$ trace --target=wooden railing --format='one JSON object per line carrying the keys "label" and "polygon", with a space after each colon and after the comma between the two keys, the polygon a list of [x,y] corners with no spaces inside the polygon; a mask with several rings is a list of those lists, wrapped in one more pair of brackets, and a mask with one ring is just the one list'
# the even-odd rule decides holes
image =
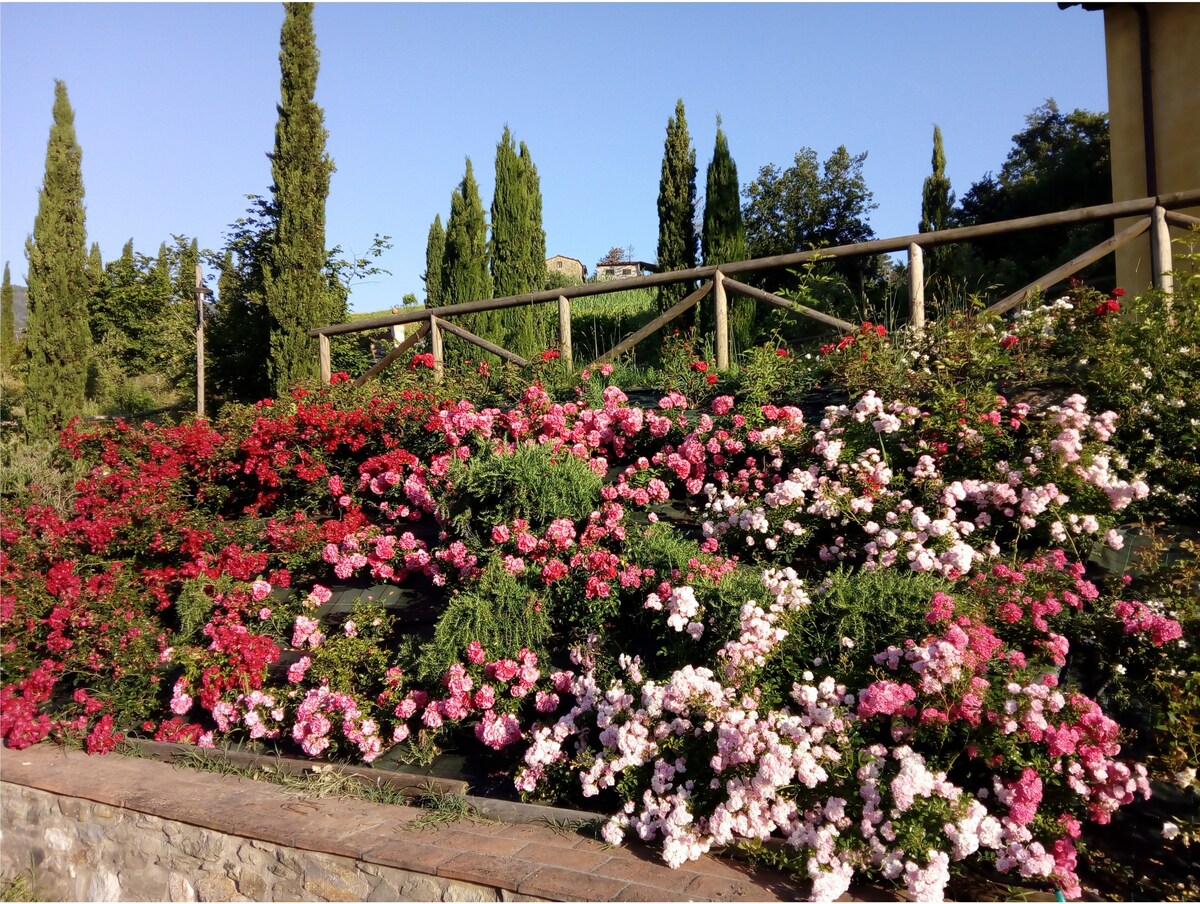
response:
{"label": "wooden railing", "polygon": [[1034,293],[1080,271],[1150,230],[1154,286],[1170,293],[1172,264],[1169,225],[1185,228],[1200,226],[1200,219],[1174,210],[1200,205],[1200,189],[980,225],[948,229],[742,261],[686,269],[506,297],[460,303],[315,328],[308,335],[317,337],[321,382],[329,382],[331,370],[330,337],[417,322],[422,325],[355,382],[360,384],[374,377],[428,334],[437,378],[444,373],[443,333],[450,333],[521,367],[529,362],[451,322],[450,317],[551,302],[557,303],[559,318],[559,351],[566,366],[573,367],[570,306],[571,299],[701,280],[701,286],[597,359],[599,364],[623,354],[708,297],[712,295],[714,339],[717,369],[729,368],[728,293],[733,292],[788,310],[846,332],[854,331],[856,325],[738,281],[733,276],[801,265],[819,259],[840,259],[907,251],[909,278],[909,327],[920,330],[925,325],[923,249],[1050,227],[1105,221],[1141,215],[1133,224],[989,307],[988,311],[1002,314],[1020,305]]}

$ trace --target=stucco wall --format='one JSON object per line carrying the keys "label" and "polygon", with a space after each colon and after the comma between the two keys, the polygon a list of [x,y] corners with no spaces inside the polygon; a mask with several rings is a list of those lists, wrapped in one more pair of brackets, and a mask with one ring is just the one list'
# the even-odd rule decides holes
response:
{"label": "stucco wall", "polygon": [[[1200,4],[1177,3],[1145,4],[1149,14],[1157,194],[1200,188],[1200,79],[1196,55],[1200,54]],[[1138,17],[1131,4],[1114,4],[1104,10],[1106,43],[1114,202],[1147,196],[1142,100],[1140,41]],[[1117,283],[1133,293],[1146,289],[1152,281],[1149,237],[1145,235],[1117,252]],[[1128,219],[1115,223],[1116,232],[1133,222]],[[1200,207],[1183,211],[1200,216]],[[1182,235],[1184,231],[1172,229],[1173,235]]]}

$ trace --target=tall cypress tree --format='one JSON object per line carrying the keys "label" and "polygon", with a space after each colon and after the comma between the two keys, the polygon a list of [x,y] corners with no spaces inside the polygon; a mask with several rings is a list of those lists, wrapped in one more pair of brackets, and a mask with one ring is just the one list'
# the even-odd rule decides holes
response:
{"label": "tall cypress tree", "polygon": [[422,278],[425,282],[426,298],[426,307],[433,307],[441,305],[444,292],[443,283],[443,260],[445,249],[445,233],[438,213],[432,223],[428,234],[426,252],[426,271]]}
{"label": "tall cypress tree", "polygon": [[[546,238],[543,222],[543,201],[540,185],[540,176],[524,141],[519,144],[519,157],[526,186],[526,196],[528,200],[528,240],[524,243],[523,275],[526,292],[541,290],[546,284]],[[527,306],[516,310],[523,313],[518,342],[518,349],[522,355],[528,357],[548,344],[546,335],[538,335],[538,312],[546,309],[541,307]],[[541,326],[545,328],[545,320],[541,319]]]}
{"label": "tall cypress tree", "polygon": [[[487,229],[483,208],[470,159],[467,158],[464,178],[452,193],[450,217],[447,221],[442,273],[443,285],[443,304],[449,304],[493,298],[493,285],[488,266]],[[483,338],[496,339],[496,312],[485,312],[471,317],[468,328]]]}
{"label": "tall cypress tree", "polygon": [[[947,228],[954,199],[949,180],[945,173],[945,158],[942,134],[939,126],[935,125],[933,135],[932,174],[924,180],[922,195],[922,215],[918,230],[923,233]],[[951,250],[947,245],[929,249],[925,256],[928,263],[927,270],[929,275],[942,271],[947,263]]]}
{"label": "tall cypress tree", "polygon": [[[709,265],[747,259],[746,241],[740,202],[740,191],[736,165],[731,156],[726,135],[721,127],[721,120],[718,115],[714,153],[707,170],[705,205],[701,241],[704,264]],[[745,350],[752,340],[754,328],[755,304],[753,299],[739,296],[733,300],[730,319],[731,334],[736,350]],[[710,317],[708,305],[701,304],[698,308],[702,315],[697,319],[705,333]]]}
{"label": "tall cypress tree", "polygon": [[325,150],[327,132],[323,124],[323,111],[314,101],[319,65],[312,19],[311,3],[285,3],[285,16],[281,34],[281,94],[272,160],[272,205],[276,220],[270,259],[265,268],[265,298],[270,326],[270,358],[268,368],[271,386],[278,396],[298,382],[318,376],[317,341],[306,334],[308,329],[340,318],[326,275],[325,206],[334,165]]}
{"label": "tall cypress tree", "polygon": [[[499,297],[522,294],[541,288],[544,281],[545,234],[541,224],[541,196],[538,175],[526,145],[522,141],[519,153],[507,124],[496,152],[496,181],[491,213],[490,263],[495,295]],[[538,343],[535,335],[533,307],[525,306],[499,312],[504,344],[525,357],[535,352]]]}
{"label": "tall cypress tree", "polygon": [[17,347],[15,328],[14,295],[10,275],[10,264],[6,261],[3,274],[3,281],[0,287],[0,371],[9,372],[12,368]]}
{"label": "tall cypress tree", "polygon": [[[688,132],[683,101],[678,99],[674,116],[668,119],[658,198],[659,230],[657,262],[661,271],[689,268],[696,266],[697,240],[695,229],[696,168],[696,155]],[[661,311],[683,298],[689,289],[686,285],[676,284],[660,287],[658,303]]]}
{"label": "tall cypress tree", "polygon": [[104,277],[104,267],[101,253],[98,243],[93,242],[90,248],[86,266],[86,270],[90,292],[94,296],[102,284]]}
{"label": "tall cypress tree", "polygon": [[26,389],[26,429],[31,436],[47,436],[73,416],[83,412],[92,342],[88,322],[88,294],[86,234],[80,147],[76,139],[73,114],[64,81],[56,81],[53,121],[47,148],[45,172],[33,233],[25,244],[29,264],[27,296],[29,311],[25,345],[29,368]]}

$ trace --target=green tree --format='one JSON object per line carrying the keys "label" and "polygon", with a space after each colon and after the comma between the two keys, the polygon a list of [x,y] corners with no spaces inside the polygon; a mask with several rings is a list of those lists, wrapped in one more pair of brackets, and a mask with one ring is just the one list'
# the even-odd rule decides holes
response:
{"label": "green tree", "polygon": [[103,283],[104,275],[104,267],[101,252],[98,243],[93,242],[90,248],[86,266],[86,272],[90,291],[93,296]]}
{"label": "green tree", "polygon": [[[707,170],[704,216],[701,237],[701,247],[705,266],[747,259],[746,239],[740,204],[740,190],[736,164],[731,156],[726,135],[718,116],[714,153]],[[739,295],[733,301],[730,314],[730,331],[735,350],[745,349],[751,344],[754,332],[755,300]],[[699,318],[702,333],[707,332],[710,316],[708,306],[703,304],[698,308],[703,316]]]}
{"label": "green tree", "polygon": [[153,258],[135,253],[131,240],[124,248],[121,256],[106,267],[101,282],[92,298],[90,320],[93,339],[103,350],[105,370],[115,361],[120,367],[120,374],[109,375],[109,384],[123,376],[137,376],[153,371],[158,346],[163,340],[159,328],[165,311],[171,300],[170,263],[166,243],[160,246],[159,256]]}
{"label": "green tree", "polygon": [[251,204],[245,215],[231,225],[221,253],[209,257],[209,262],[218,272],[217,300],[206,333],[206,386],[217,405],[227,402],[254,402],[272,394],[266,350],[269,346],[270,327],[265,300],[265,266],[271,255],[274,230],[274,211],[262,196],[250,196]]}
{"label": "green tree", "polygon": [[4,269],[2,287],[0,287],[0,368],[5,372],[11,371],[17,349],[17,344],[14,307],[14,294],[11,281],[9,264],[6,260]]}
{"label": "green tree", "polygon": [[[688,132],[683,101],[678,99],[674,116],[668,118],[658,197],[659,233],[657,252],[657,263],[661,271],[693,268],[696,264],[697,240],[695,225],[696,175],[696,155]],[[664,310],[683,298],[690,288],[682,283],[660,287],[658,298],[659,310]]]}
{"label": "green tree", "polygon": [[[954,197],[949,180],[945,173],[946,161],[940,127],[935,124],[933,133],[932,174],[924,180],[922,194],[922,213],[918,231],[923,233],[946,229],[949,225],[951,213],[954,203]],[[939,275],[944,271],[952,248],[948,246],[939,246],[925,251],[926,279]]]}
{"label": "green tree", "polygon": [[25,242],[29,266],[27,295],[29,311],[25,343],[28,371],[26,390],[26,430],[32,437],[48,436],[73,416],[82,413],[85,400],[92,341],[89,328],[86,234],[80,147],[76,139],[73,114],[64,81],[56,81],[53,121],[47,148],[45,174],[32,236]]}
{"label": "green tree", "polygon": [[[468,157],[464,178],[452,193],[450,217],[447,221],[442,273],[443,283],[442,304],[452,304],[493,298],[493,285],[488,263],[487,225],[471,162]],[[497,312],[489,311],[474,315],[467,320],[467,328],[481,337],[493,340],[500,339]]]}
{"label": "green tree", "polygon": [[[545,235],[542,223],[540,180],[526,145],[522,142],[518,150],[507,124],[496,152],[496,180],[491,212],[490,263],[495,296],[500,297],[522,294],[541,289],[545,282]],[[499,311],[499,323],[504,345],[524,356],[533,355],[539,344],[535,326],[535,312],[531,305]]]}
{"label": "green tree", "polygon": [[[841,145],[821,164],[814,149],[804,147],[795,156],[793,165],[784,171],[771,164],[761,167],[757,178],[745,187],[743,213],[749,255],[755,258],[867,241],[875,237],[866,219],[876,205],[861,170],[867,154],[852,155]],[[826,296],[821,299],[828,311],[845,306],[847,299],[860,303],[872,263],[861,260],[846,260],[817,268],[836,278]],[[768,290],[779,291],[796,285],[795,278],[781,271],[773,271],[757,279]]]}
{"label": "green tree", "polygon": [[432,223],[428,234],[426,252],[426,270],[422,277],[425,283],[426,307],[434,307],[442,304],[443,292],[443,277],[442,270],[445,251],[445,233],[438,213]]}
{"label": "green tree", "polygon": [[[990,173],[971,185],[952,216],[953,225],[974,225],[1111,202],[1111,170],[1108,115],[1078,109],[1063,115],[1052,98],[1026,117],[1026,128],[1013,136],[1013,145],[997,177]],[[963,276],[967,281],[996,285],[999,292],[1013,291],[1032,282],[1065,261],[1104,240],[1112,232],[1109,223],[1096,223],[1019,233],[973,244],[964,254]],[[1109,289],[1115,278],[1115,260],[1110,254],[1083,272],[1086,277]]]}
{"label": "green tree", "polygon": [[337,322],[344,318],[344,308],[332,293],[325,269],[328,258],[325,243],[325,206],[334,165],[325,150],[327,134],[321,109],[314,101],[319,64],[310,3],[285,3],[285,16],[281,34],[281,96],[272,155],[272,206],[275,217],[272,251],[264,269],[264,289],[270,331],[268,371],[273,392],[279,396],[299,382],[317,377],[317,341],[306,334],[315,325]]}

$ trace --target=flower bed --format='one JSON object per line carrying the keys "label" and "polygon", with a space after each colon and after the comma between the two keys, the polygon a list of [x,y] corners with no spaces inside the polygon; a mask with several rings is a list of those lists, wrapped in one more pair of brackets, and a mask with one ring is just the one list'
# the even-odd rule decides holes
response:
{"label": "flower bed", "polygon": [[[1070,670],[1080,650],[1168,685],[1171,670],[1194,669],[1178,618],[1086,570],[1090,551],[1124,544],[1118,520],[1171,494],[1145,481],[1116,446],[1122,418],[1074,391],[1044,405],[1009,398],[999,392],[1036,341],[1063,349],[1087,328],[1101,341],[1113,308],[1048,308],[1011,328],[972,330],[941,350],[905,351],[907,380],[888,380],[900,348],[873,325],[829,348],[808,369],[784,348],[752,354],[743,385],[722,385],[703,361],[686,354],[653,406],[634,405],[603,369],[553,396],[542,381],[519,388],[508,405],[471,401],[514,384],[485,366],[454,394],[425,383],[422,355],[389,390],[358,390],[344,383],[228,414],[220,422],[67,429],[62,447],[91,466],[68,513],[28,497],[3,514],[3,739],[17,749],[51,736],[80,738],[91,753],[110,751],[124,732],[209,746],[231,738],[284,746],[314,757],[423,759],[452,747],[508,773],[522,795],[585,804],[609,817],[603,837],[616,844],[629,832],[661,843],[664,860],[677,866],[713,848],[737,843],[812,878],[814,899],[836,898],[858,874],[897,880],[919,899],[942,897],[954,863],[979,863],[1080,896],[1075,844],[1084,821],[1106,824],[1119,807],[1149,793],[1145,766],[1122,759],[1122,727]],[[368,593],[333,596],[350,586],[415,588],[436,604],[431,622]],[[823,375],[844,384],[849,400],[806,418],[796,388]],[[958,381],[930,376],[952,364],[962,369]]]}

